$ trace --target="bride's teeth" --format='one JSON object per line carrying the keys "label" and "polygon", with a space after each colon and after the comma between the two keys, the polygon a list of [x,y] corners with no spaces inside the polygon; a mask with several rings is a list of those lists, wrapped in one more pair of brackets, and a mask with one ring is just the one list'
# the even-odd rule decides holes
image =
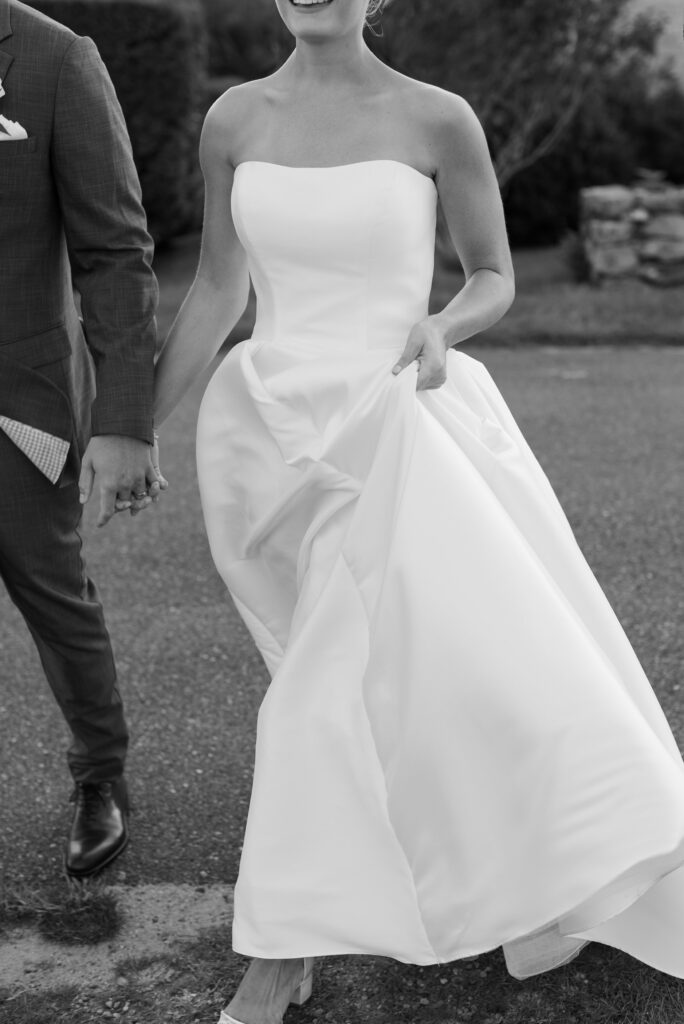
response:
{"label": "bride's teeth", "polygon": [[290,0],[293,6],[312,6],[317,5],[328,4],[332,2],[332,0]]}

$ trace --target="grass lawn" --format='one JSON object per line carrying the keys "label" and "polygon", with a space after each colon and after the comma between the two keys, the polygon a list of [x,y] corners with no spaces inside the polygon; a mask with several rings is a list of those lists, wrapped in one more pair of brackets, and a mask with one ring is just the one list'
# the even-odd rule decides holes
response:
{"label": "grass lawn", "polygon": [[[502,321],[479,337],[480,343],[503,345],[526,343],[587,345],[621,343],[658,344],[684,344],[684,288],[656,288],[638,280],[622,280],[597,286],[573,281],[562,247],[514,251],[517,293],[514,305]],[[444,305],[463,282],[462,274],[437,263],[430,309],[437,309]]]}
{"label": "grass lawn", "polygon": [[[635,279],[596,286],[573,281],[562,247],[515,251],[514,256],[517,290],[515,303],[503,320],[478,338],[478,343],[509,345],[524,343],[588,345],[597,344],[684,344],[684,288],[656,288]],[[159,322],[164,336],[193,278],[197,263],[199,240],[197,236],[187,236],[159,251],[155,265],[163,288]],[[459,271],[437,260],[430,304],[431,312],[442,308],[463,284],[463,277]],[[233,341],[249,336],[254,317],[254,298],[252,294],[248,308],[232,334]]]}

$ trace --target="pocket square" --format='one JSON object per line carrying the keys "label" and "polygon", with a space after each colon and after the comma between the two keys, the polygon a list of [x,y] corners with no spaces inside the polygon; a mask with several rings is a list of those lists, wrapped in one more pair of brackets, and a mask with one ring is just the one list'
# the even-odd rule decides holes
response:
{"label": "pocket square", "polygon": [[66,461],[70,446],[70,442],[25,424],[0,415],[0,428],[42,473],[55,485],[58,481]]}
{"label": "pocket square", "polygon": [[23,140],[28,138],[28,134],[25,128],[18,123],[10,120],[4,116],[0,114],[0,142],[9,141],[14,141]]}

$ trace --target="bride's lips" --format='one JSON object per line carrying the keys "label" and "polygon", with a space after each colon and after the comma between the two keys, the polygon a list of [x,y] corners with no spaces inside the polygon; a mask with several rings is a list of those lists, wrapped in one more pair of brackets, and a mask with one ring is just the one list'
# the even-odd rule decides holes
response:
{"label": "bride's lips", "polygon": [[299,11],[312,11],[324,9],[331,5],[336,0],[316,0],[312,3],[300,2],[296,2],[296,0],[289,0],[290,4]]}

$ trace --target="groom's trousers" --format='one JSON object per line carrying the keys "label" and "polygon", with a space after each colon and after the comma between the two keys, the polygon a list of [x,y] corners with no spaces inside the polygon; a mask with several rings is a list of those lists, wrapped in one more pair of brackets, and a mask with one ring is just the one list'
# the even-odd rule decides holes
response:
{"label": "groom's trousers", "polygon": [[11,599],[22,614],[34,640],[49,683],[73,736],[67,756],[74,781],[91,783],[116,780],[122,775],[128,740],[110,640],[96,588],[86,574],[82,557],[79,527],[82,512],[78,488],[79,457],[74,444],[59,485],[52,484],[0,430],[0,574]]}

